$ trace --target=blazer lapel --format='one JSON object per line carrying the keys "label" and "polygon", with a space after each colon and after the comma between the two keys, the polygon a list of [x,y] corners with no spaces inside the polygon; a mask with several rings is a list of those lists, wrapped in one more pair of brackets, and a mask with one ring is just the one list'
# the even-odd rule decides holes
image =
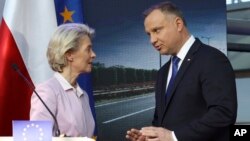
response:
{"label": "blazer lapel", "polygon": [[[200,46],[201,48],[201,44],[202,44],[199,39],[196,39],[196,40],[192,46],[191,47],[184,59],[181,66],[180,67],[176,76],[175,79],[174,83],[173,88],[170,93],[169,97],[167,99],[164,112],[163,117],[164,117],[166,113],[166,111],[168,107],[171,100],[172,99],[176,89],[178,88],[178,85],[186,72],[187,68],[189,67],[192,62],[195,52],[199,49]],[[163,119],[165,118],[161,118]]]}
{"label": "blazer lapel", "polygon": [[161,77],[159,78],[160,80],[159,82],[160,86],[158,90],[159,90],[158,93],[159,95],[160,93],[160,105],[163,105],[160,108],[161,111],[159,111],[159,119],[162,119],[164,113],[166,100],[165,96],[166,94],[166,84],[168,75],[167,71],[168,72],[170,64],[170,61],[168,61],[163,67],[160,73]]}

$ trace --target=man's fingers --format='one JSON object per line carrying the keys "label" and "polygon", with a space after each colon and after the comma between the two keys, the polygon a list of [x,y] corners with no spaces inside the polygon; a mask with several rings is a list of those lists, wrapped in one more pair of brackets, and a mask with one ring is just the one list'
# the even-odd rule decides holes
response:
{"label": "man's fingers", "polygon": [[132,141],[135,141],[139,139],[141,135],[140,131],[137,129],[130,129],[132,130],[128,130],[127,133],[126,138]]}

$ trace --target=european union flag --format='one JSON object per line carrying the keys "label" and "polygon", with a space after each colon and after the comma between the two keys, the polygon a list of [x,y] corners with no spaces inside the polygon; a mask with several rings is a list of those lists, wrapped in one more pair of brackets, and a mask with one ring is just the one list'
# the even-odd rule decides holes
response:
{"label": "european union flag", "polygon": [[52,141],[52,122],[50,121],[36,121],[18,120],[14,120],[13,123],[13,135],[14,141]]}

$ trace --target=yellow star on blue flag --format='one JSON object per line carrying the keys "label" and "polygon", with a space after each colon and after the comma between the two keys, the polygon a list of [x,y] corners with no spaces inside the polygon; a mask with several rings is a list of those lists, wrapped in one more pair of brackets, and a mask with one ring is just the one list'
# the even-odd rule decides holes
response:
{"label": "yellow star on blue flag", "polygon": [[72,18],[72,15],[76,12],[74,11],[69,11],[65,5],[64,11],[59,14],[63,17],[64,20],[63,23],[68,22],[66,21],[74,22]]}

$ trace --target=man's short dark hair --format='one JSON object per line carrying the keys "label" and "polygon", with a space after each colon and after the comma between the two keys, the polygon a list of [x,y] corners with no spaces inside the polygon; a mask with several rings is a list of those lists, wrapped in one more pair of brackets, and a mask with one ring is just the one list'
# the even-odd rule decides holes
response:
{"label": "man's short dark hair", "polygon": [[153,11],[157,9],[159,10],[165,14],[169,14],[170,13],[175,15],[179,17],[183,20],[185,26],[187,25],[186,22],[186,21],[181,10],[174,4],[169,1],[165,1],[167,2],[162,2],[152,6],[143,12],[144,17],[146,17]]}

